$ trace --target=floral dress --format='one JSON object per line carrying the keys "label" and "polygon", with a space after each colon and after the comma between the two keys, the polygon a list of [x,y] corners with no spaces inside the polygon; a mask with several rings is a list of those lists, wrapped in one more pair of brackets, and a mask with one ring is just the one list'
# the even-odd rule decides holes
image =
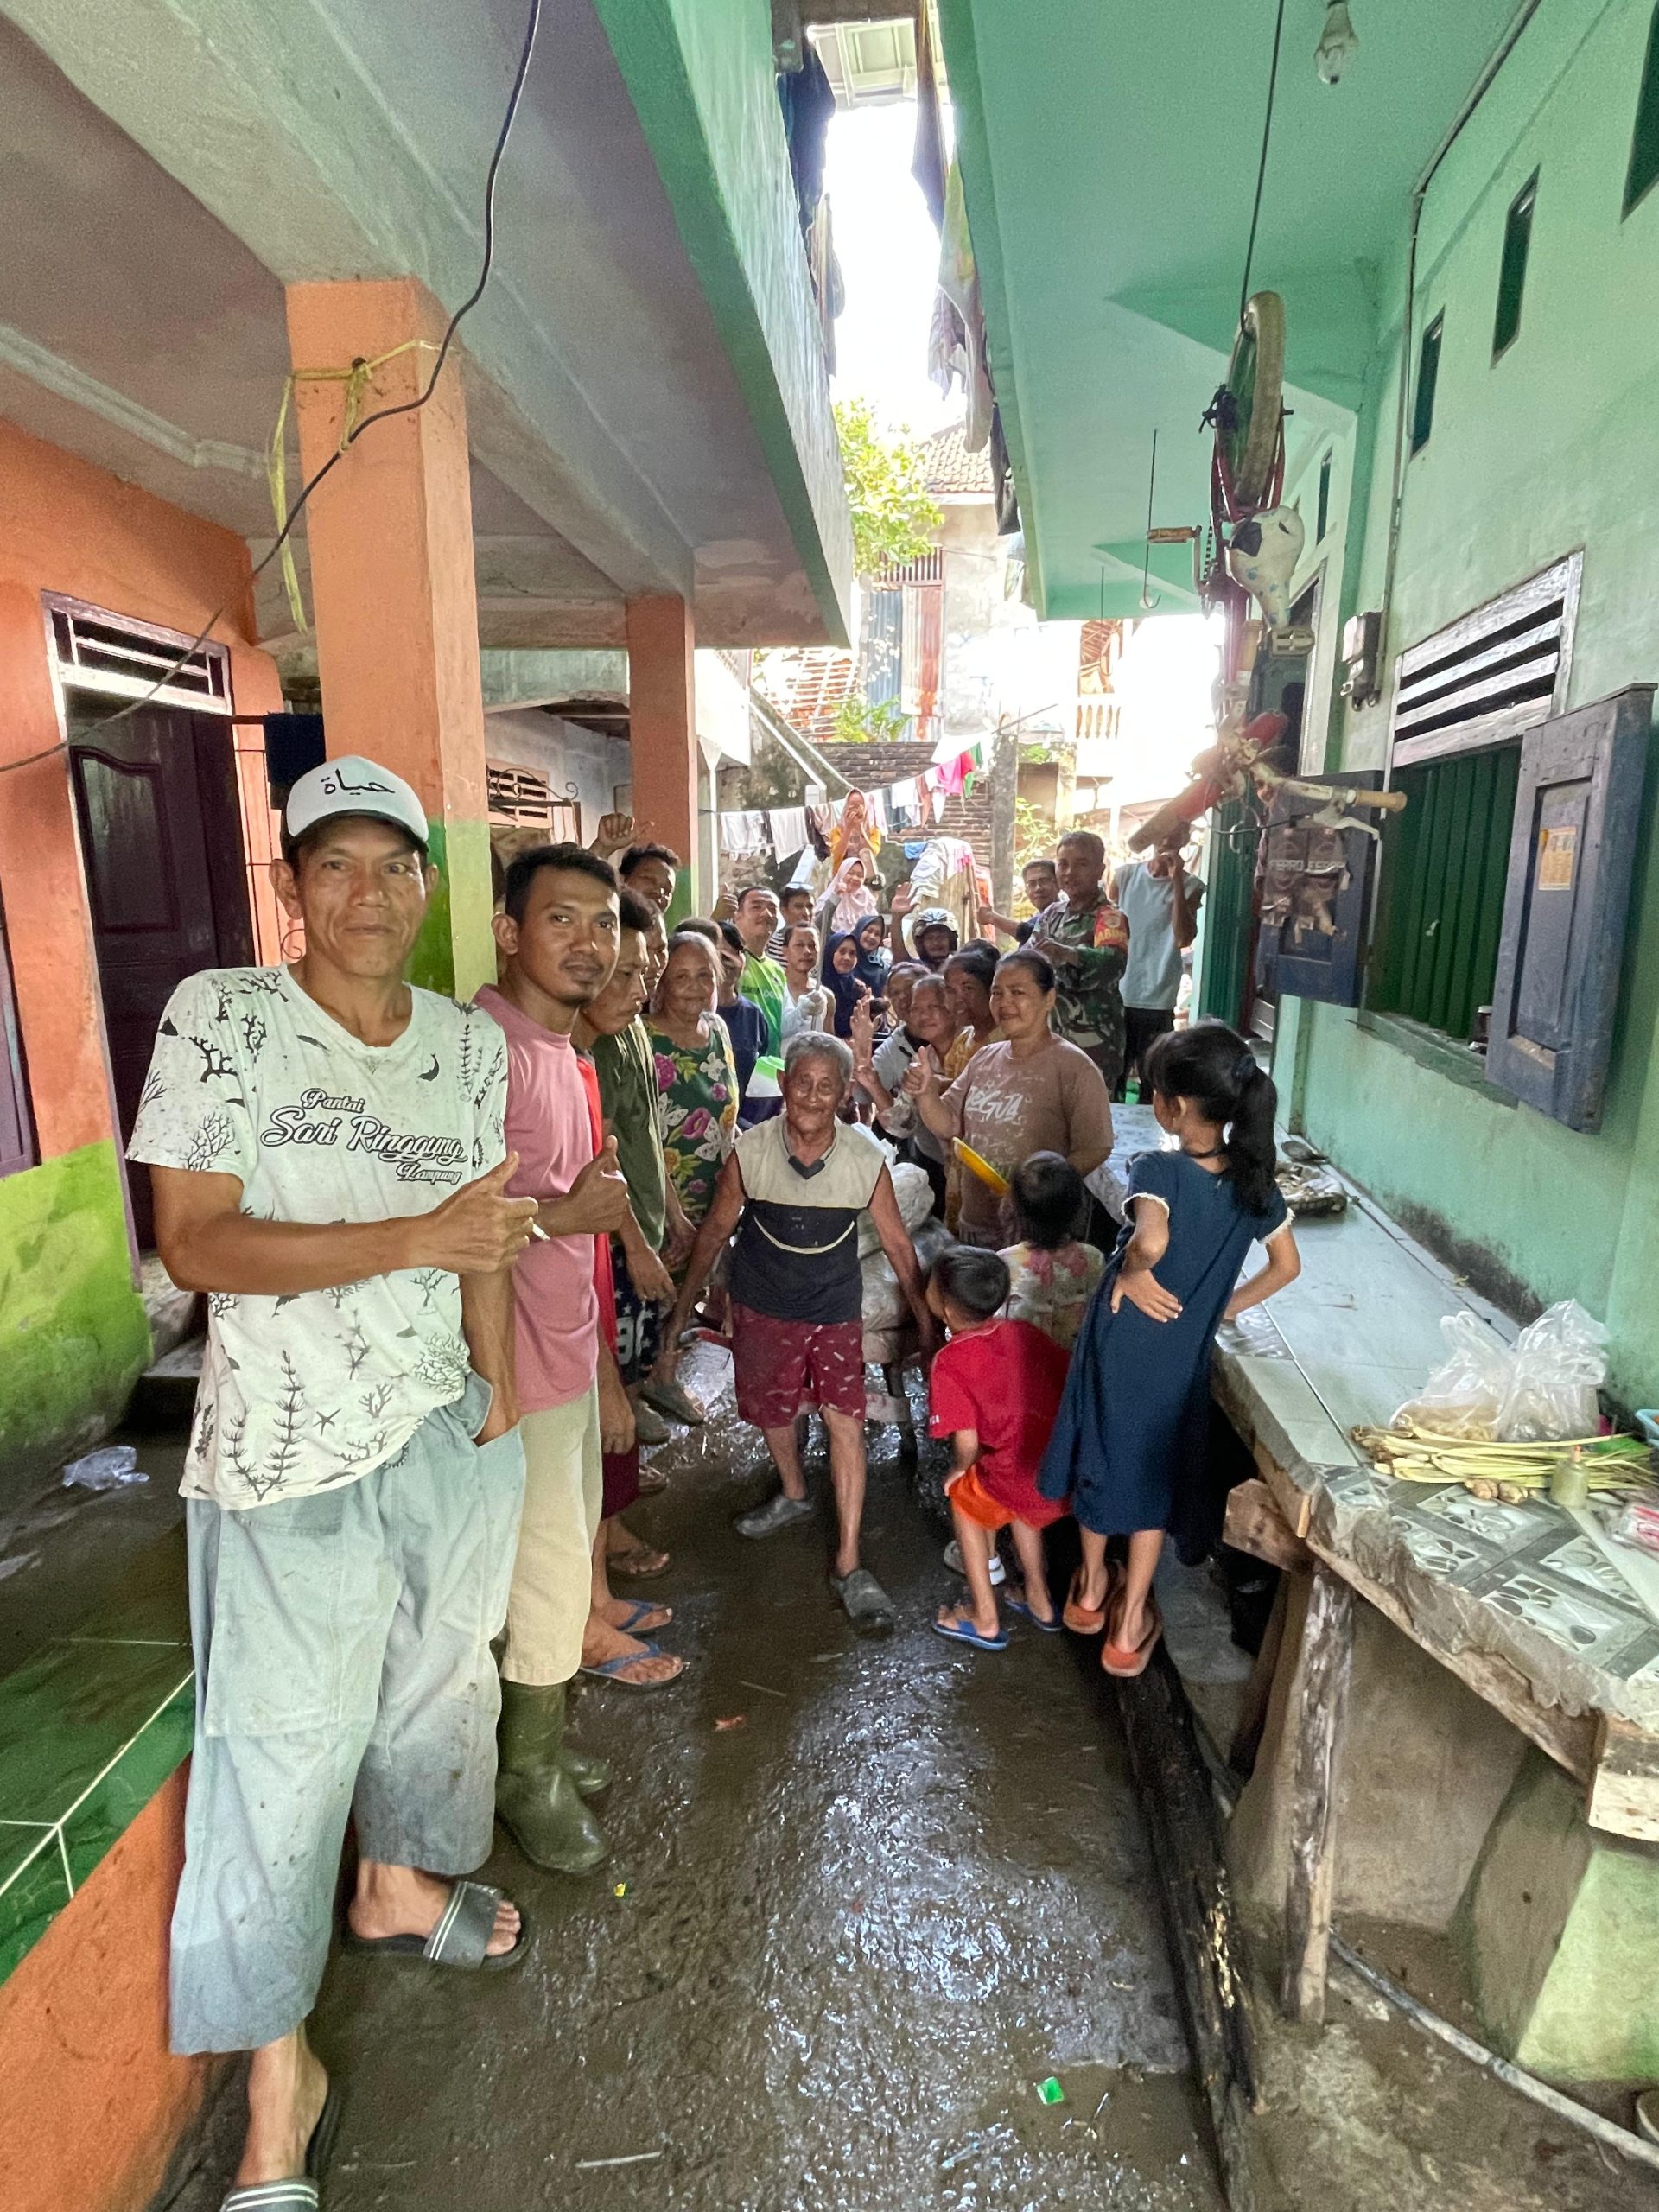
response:
{"label": "floral dress", "polygon": [[724,1024],[716,1015],[708,1017],[709,1041],[701,1046],[683,1047],[654,1025],[648,1029],[662,1110],[664,1148],[669,1173],[683,1211],[693,1227],[700,1224],[710,1205],[721,1169],[733,1146],[739,1103],[739,1085],[730,1040]]}

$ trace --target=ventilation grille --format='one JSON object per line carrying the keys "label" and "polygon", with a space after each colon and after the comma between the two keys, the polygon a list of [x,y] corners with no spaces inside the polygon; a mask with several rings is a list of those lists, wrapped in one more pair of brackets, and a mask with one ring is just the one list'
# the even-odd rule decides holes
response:
{"label": "ventilation grille", "polygon": [[1394,704],[1392,761],[1398,767],[1504,742],[1549,718],[1565,695],[1573,630],[1578,602],[1581,556],[1576,553],[1412,649],[1401,658]]}
{"label": "ventilation grille", "polygon": [[202,645],[180,658],[189,639],[162,631],[118,622],[69,603],[48,602],[54,645],[60,680],[67,687],[130,698],[152,695],[156,705],[180,706],[226,714],[231,711],[228,658],[222,648]]}
{"label": "ventilation grille", "polygon": [[943,550],[937,549],[906,563],[888,566],[870,580],[875,588],[893,588],[908,585],[915,586],[943,583]]}
{"label": "ventilation grille", "polygon": [[487,768],[487,800],[490,820],[502,823],[548,830],[553,823],[554,806],[548,779],[543,774],[525,768],[490,765]]}

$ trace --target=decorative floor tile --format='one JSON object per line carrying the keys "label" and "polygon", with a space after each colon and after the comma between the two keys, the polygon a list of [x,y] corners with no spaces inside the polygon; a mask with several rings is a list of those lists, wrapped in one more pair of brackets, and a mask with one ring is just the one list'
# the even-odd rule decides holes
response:
{"label": "decorative floor tile", "polygon": [[0,1682],[0,1819],[51,1823],[60,1819],[173,1696],[189,1671],[189,1655],[171,1644],[65,1643],[50,1645],[27,1665]]}
{"label": "decorative floor tile", "polygon": [[194,1722],[194,1682],[187,1680],[153,1721],[128,1745],[108,1770],[65,1816],[60,1824],[70,1874],[77,1890],[189,1753]]}
{"label": "decorative floor tile", "polygon": [[60,1846],[55,1830],[0,1827],[0,1980],[3,1980],[45,1932],[52,1920],[68,1901],[68,1890]]}

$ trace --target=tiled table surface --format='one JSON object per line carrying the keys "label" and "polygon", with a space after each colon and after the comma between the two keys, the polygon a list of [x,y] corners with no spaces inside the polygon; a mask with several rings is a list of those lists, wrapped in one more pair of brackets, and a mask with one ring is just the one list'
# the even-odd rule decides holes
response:
{"label": "tiled table surface", "polygon": [[[1557,1508],[1543,1498],[1517,1507],[1481,1503],[1459,1486],[1412,1485],[1376,1473],[1348,1440],[1354,1426],[1383,1426],[1444,1357],[1442,1317],[1467,1309],[1507,1341],[1514,1325],[1464,1286],[1357,1192],[1345,1214],[1299,1224],[1304,1272],[1299,1281],[1218,1339],[1214,1372],[1215,1394],[1247,1440],[1260,1441],[1311,1502],[1311,1531],[1322,1547],[1400,1599],[1430,1649],[1486,1651],[1517,1668],[1541,1703],[1574,1715],[1607,1712],[1659,1733],[1659,1624],[1615,1565]],[[1122,1175],[1135,1155],[1164,1141],[1147,1109],[1115,1109],[1119,1135],[1111,1166]]]}
{"label": "tiled table surface", "polygon": [[193,1721],[193,1688],[181,1537],[175,1535],[146,1553],[122,1598],[0,1681],[0,1980],[9,1975],[189,1751]]}

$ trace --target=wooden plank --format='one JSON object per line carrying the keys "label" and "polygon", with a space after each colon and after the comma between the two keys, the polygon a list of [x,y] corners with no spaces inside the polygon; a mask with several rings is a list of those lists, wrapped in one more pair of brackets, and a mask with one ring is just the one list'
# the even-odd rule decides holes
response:
{"label": "wooden plank", "polygon": [[1434,1659],[1523,1732],[1575,1779],[1586,1783],[1594,1766],[1594,1718],[1589,1715],[1573,1716],[1540,1702],[1520,1672],[1503,1658],[1471,1649],[1451,1651],[1423,1634],[1398,1598],[1313,1540],[1309,1544],[1316,1557]]}
{"label": "wooden plank", "polygon": [[1307,1546],[1293,1531],[1266,1481],[1258,1478],[1238,1484],[1228,1494],[1223,1540],[1234,1548],[1287,1571],[1306,1571],[1313,1562]]}
{"label": "wooden plank", "polygon": [[1254,2212],[1255,2200],[1248,2117],[1261,2107],[1248,1999],[1249,1977],[1223,1852],[1216,1803],[1185,1692],[1165,1647],[1142,1676],[1115,1683],[1134,1783],[1147,1822],[1169,1948],[1174,1963],[1198,2080],[1209,2107],[1230,2212]]}
{"label": "wooden plank", "polygon": [[1595,1730],[1594,1760],[1586,1802],[1586,1817],[1591,1826],[1605,1832],[1647,1841],[1659,1841],[1659,1738],[1612,1716],[1599,1715]]}
{"label": "wooden plank", "polygon": [[1293,2021],[1318,2024],[1324,2019],[1336,1851],[1338,1769],[1344,1730],[1353,1644],[1353,1592],[1340,1576],[1323,1563],[1316,1566],[1298,1663],[1294,1753],[1288,1826],[1289,1870],[1286,1901],[1282,1996],[1284,2012]]}
{"label": "wooden plank", "polygon": [[1306,1541],[1311,1523],[1312,1495],[1300,1490],[1259,1440],[1252,1446],[1252,1453],[1274,1501],[1278,1507],[1294,1538]]}
{"label": "wooden plank", "polygon": [[1253,1774],[1265,1726],[1283,1642],[1291,1583],[1281,1574],[1262,1644],[1243,1691],[1227,1761],[1233,1772],[1247,1779]]}

